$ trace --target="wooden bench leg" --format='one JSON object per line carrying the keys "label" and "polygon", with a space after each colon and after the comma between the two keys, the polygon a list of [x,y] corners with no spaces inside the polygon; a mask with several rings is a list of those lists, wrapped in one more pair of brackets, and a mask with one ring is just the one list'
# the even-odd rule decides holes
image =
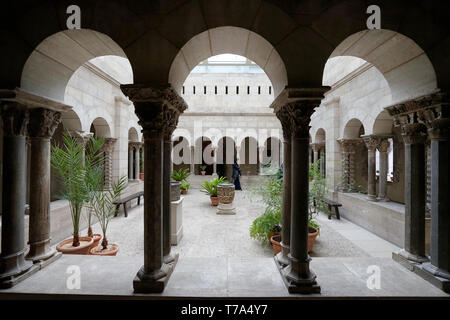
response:
{"label": "wooden bench leg", "polygon": [[120,205],[119,203],[117,206],[116,204],[116,212],[114,217],[117,217],[119,211]]}
{"label": "wooden bench leg", "polygon": [[127,217],[128,216],[127,212],[126,203],[125,201],[123,205],[124,209],[124,216]]}
{"label": "wooden bench leg", "polygon": [[140,195],[138,198],[137,205],[140,205]]}
{"label": "wooden bench leg", "polygon": [[331,220],[331,216],[332,208],[330,204],[328,204],[328,208],[329,212],[328,215],[328,219]]}
{"label": "wooden bench leg", "polygon": [[337,206],[336,205],[335,210],[337,219],[340,220],[339,207]]}

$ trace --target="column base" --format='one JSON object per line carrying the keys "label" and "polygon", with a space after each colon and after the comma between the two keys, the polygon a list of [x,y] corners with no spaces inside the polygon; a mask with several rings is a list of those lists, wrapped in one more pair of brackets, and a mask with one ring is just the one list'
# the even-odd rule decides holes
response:
{"label": "column base", "polygon": [[425,257],[421,257],[410,253],[403,249],[395,253],[394,251],[392,254],[392,259],[403,266],[404,267],[411,271],[414,271],[415,267],[420,264],[429,260]]}
{"label": "column base", "polygon": [[441,290],[447,293],[450,293],[450,273],[444,270],[438,268],[432,265],[432,264],[428,262],[417,266],[414,270],[415,273]]}
{"label": "column base", "polygon": [[139,270],[136,276],[133,281],[134,293],[159,293],[163,292],[178,261],[179,255],[177,254],[174,258],[173,262],[169,264],[163,264],[161,268],[155,272],[151,274],[144,274],[143,267]]}
{"label": "column base", "polygon": [[170,254],[163,256],[163,263],[168,265],[172,263],[173,261],[174,263],[175,258],[172,254],[168,253]]}
{"label": "column base", "polygon": [[236,214],[234,203],[227,204],[219,203],[217,208],[217,212],[215,213],[219,214],[232,215]]}
{"label": "column base", "polygon": [[282,251],[275,256],[275,261],[280,265],[283,267],[289,265],[290,261],[288,257],[290,250],[289,246],[285,245],[282,241],[280,244],[282,248]]}
{"label": "column base", "polygon": [[4,289],[13,287],[18,283],[24,280],[33,274],[40,269],[39,264],[34,264],[30,261],[24,259],[24,250],[16,254],[4,257],[0,257],[0,289]]}
{"label": "column base", "polygon": [[274,258],[275,263],[280,273],[284,283],[287,289],[290,294],[320,294],[321,288],[316,281],[316,276],[313,272],[309,271],[308,276],[304,278],[300,278],[292,272],[291,264],[286,266],[279,263],[277,257]]}
{"label": "column base", "polygon": [[368,195],[368,196],[367,200],[370,201],[377,202],[377,197],[374,195]]}
{"label": "column base", "polygon": [[36,263],[47,260],[54,256],[57,252],[56,250],[51,248],[50,245],[50,241],[48,238],[47,240],[35,243],[29,243],[30,247],[30,249],[28,253],[25,257],[26,261],[27,260],[33,261],[33,263]]}
{"label": "column base", "polygon": [[390,199],[386,197],[378,197],[376,200],[376,201],[381,202],[390,202]]}

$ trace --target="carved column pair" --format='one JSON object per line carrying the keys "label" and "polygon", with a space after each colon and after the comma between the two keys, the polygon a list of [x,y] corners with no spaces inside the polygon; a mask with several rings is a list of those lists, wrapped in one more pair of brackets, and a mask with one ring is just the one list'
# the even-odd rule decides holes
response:
{"label": "carved column pair", "polygon": [[129,173],[131,174],[132,180],[134,177],[134,180],[139,180],[140,166],[140,150],[142,147],[143,143],[139,142],[129,142],[129,147],[131,151],[130,150],[129,157],[130,164]]}
{"label": "carved column pair", "polygon": [[352,192],[356,191],[355,185],[355,154],[357,146],[361,143],[361,139],[341,139],[337,141],[341,144],[342,162],[342,180],[340,188],[340,191],[345,192]]}
{"label": "carved column pair", "polygon": [[434,284],[438,283],[446,291],[450,290],[449,284],[450,276],[450,239],[449,235],[450,225],[450,199],[449,195],[450,185],[450,172],[449,168],[450,150],[450,111],[448,94],[439,92],[385,108],[395,120],[395,125],[401,127],[405,145],[405,248],[400,254],[405,258],[415,263],[420,263],[426,261],[425,254],[425,189],[425,146],[427,132],[431,143],[431,261],[423,264],[418,268],[435,277]]}
{"label": "carved column pair", "polygon": [[[286,253],[289,249],[288,260],[288,265],[283,268],[281,272],[290,293],[320,293],[320,286],[317,285],[316,276],[309,268],[310,258],[308,254],[309,214],[309,142],[310,118],[315,108],[319,106],[324,93],[327,88],[286,88],[277,98],[271,106],[282,123],[285,141],[290,138],[290,157],[285,152],[283,203],[282,242],[286,240],[287,233],[285,229],[290,227],[289,246],[281,255],[275,258],[282,268]],[[285,195],[290,192],[290,220],[288,217],[286,200]],[[286,181],[288,173],[285,168],[290,168],[290,183]],[[289,150],[289,144],[284,144],[284,151]],[[286,158],[290,158],[290,164],[286,164]]]}
{"label": "carved column pair", "polygon": [[[2,118],[4,135],[3,142],[3,179],[2,226],[2,245],[0,259],[0,288],[11,287],[32,273],[32,271],[37,269],[37,264],[50,259],[56,252],[50,248],[50,158],[51,149],[50,139],[61,120],[61,112],[70,109],[69,107],[50,100],[44,101],[49,104],[49,109],[42,107],[44,99],[16,89],[0,93]],[[24,215],[27,165],[26,148],[26,138],[28,134],[31,147],[30,171],[31,175],[30,179],[29,240],[30,249],[26,257],[24,257],[26,249],[24,241]]]}
{"label": "carved column pair", "polygon": [[164,158],[164,148],[170,132],[167,128],[175,128],[179,116],[187,107],[183,99],[179,97],[170,85],[159,86],[137,85],[122,85],[121,88],[124,93],[134,104],[136,114],[139,119],[139,123],[143,129],[144,143],[144,169],[145,173],[144,180],[144,264],[138,272],[133,283],[134,291],[138,293],[154,293],[163,291],[174,267],[174,263],[167,264],[167,251],[170,255],[170,246],[164,246],[166,237],[170,236],[170,217],[164,209],[164,195],[171,193],[164,186],[164,181],[167,177],[167,167],[164,175],[164,163],[170,161],[170,152],[168,160]]}

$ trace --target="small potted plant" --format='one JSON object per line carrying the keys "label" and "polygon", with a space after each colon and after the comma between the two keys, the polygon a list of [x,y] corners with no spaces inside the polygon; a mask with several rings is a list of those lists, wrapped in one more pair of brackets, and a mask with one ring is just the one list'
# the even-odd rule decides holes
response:
{"label": "small potted plant", "polygon": [[219,199],[217,195],[217,188],[218,184],[223,183],[228,181],[223,177],[217,177],[209,181],[205,181],[202,185],[202,189],[200,191],[210,196],[210,198],[212,206],[217,206],[219,203]]}
{"label": "small potted plant", "polygon": [[93,202],[93,210],[99,221],[103,235],[102,241],[100,245],[91,249],[90,254],[94,255],[111,256],[115,256],[119,249],[118,244],[108,242],[106,233],[110,221],[116,214],[118,210],[116,205],[114,203],[119,199],[122,192],[125,188],[128,180],[126,176],[122,176],[117,182],[113,182],[110,188],[103,192],[96,193]]}
{"label": "small potted plant", "polygon": [[190,184],[188,182],[184,182],[180,184],[180,186],[181,194],[186,195],[188,191],[189,187],[190,189]]}
{"label": "small potted plant", "polygon": [[73,237],[62,241],[56,247],[57,251],[67,254],[89,254],[89,250],[93,242],[93,238],[89,237],[79,237],[80,220],[83,207],[88,198],[89,189],[86,186],[86,170],[83,159],[84,149],[82,145],[75,138],[64,132],[63,139],[63,147],[52,146],[51,153],[51,164],[63,184],[63,196],[69,203],[73,227]]}
{"label": "small potted plant", "polygon": [[203,176],[207,175],[206,174],[206,166],[205,165],[201,165],[200,168],[202,177]]}
{"label": "small potted plant", "polygon": [[189,170],[187,169],[179,168],[181,169],[177,170],[172,171],[172,172],[171,176],[173,180],[180,182],[186,181],[190,174]]}

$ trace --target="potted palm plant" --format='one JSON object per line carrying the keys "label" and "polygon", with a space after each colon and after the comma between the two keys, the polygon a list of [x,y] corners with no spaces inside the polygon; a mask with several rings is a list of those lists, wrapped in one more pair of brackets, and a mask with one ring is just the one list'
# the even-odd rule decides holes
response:
{"label": "potted palm plant", "polygon": [[200,191],[210,196],[210,198],[212,206],[216,206],[219,204],[219,200],[217,194],[217,188],[218,184],[222,183],[227,182],[226,178],[222,177],[216,177],[209,181],[204,181],[204,182],[201,187],[203,188]]}
{"label": "potted palm plant", "polygon": [[203,176],[207,175],[206,174],[206,166],[205,165],[201,165],[200,168],[202,177]]}
{"label": "potted palm plant", "polygon": [[88,200],[88,190],[86,187],[86,172],[84,164],[84,148],[77,140],[66,133],[63,134],[63,147],[52,146],[51,159],[51,164],[57,174],[63,185],[63,198],[69,201],[70,210],[73,227],[73,237],[62,241],[57,245],[56,249],[60,252],[68,254],[88,254],[93,241],[92,237],[79,237],[80,220],[84,203]]}
{"label": "potted palm plant", "polygon": [[182,194],[184,195],[187,194],[189,187],[190,189],[190,184],[188,182],[184,182],[180,184],[181,195]]}
{"label": "potted palm plant", "polygon": [[96,193],[102,190],[104,185],[104,158],[103,154],[100,150],[104,142],[104,138],[97,138],[91,137],[86,147],[85,163],[86,177],[85,175],[86,180],[87,196],[86,204],[88,225],[88,237],[93,238],[93,244],[91,245],[91,249],[97,246],[102,236],[101,234],[94,234],[92,230],[93,206],[93,201]]}
{"label": "potted palm plant", "polygon": [[94,212],[99,221],[101,229],[102,229],[103,237],[102,241],[100,245],[91,249],[90,254],[94,255],[115,256],[119,249],[118,244],[108,242],[106,233],[110,221],[116,214],[118,210],[116,205],[114,203],[119,199],[122,192],[125,188],[128,180],[126,176],[122,176],[118,181],[112,183],[110,188],[102,192],[96,192],[92,203]]}

